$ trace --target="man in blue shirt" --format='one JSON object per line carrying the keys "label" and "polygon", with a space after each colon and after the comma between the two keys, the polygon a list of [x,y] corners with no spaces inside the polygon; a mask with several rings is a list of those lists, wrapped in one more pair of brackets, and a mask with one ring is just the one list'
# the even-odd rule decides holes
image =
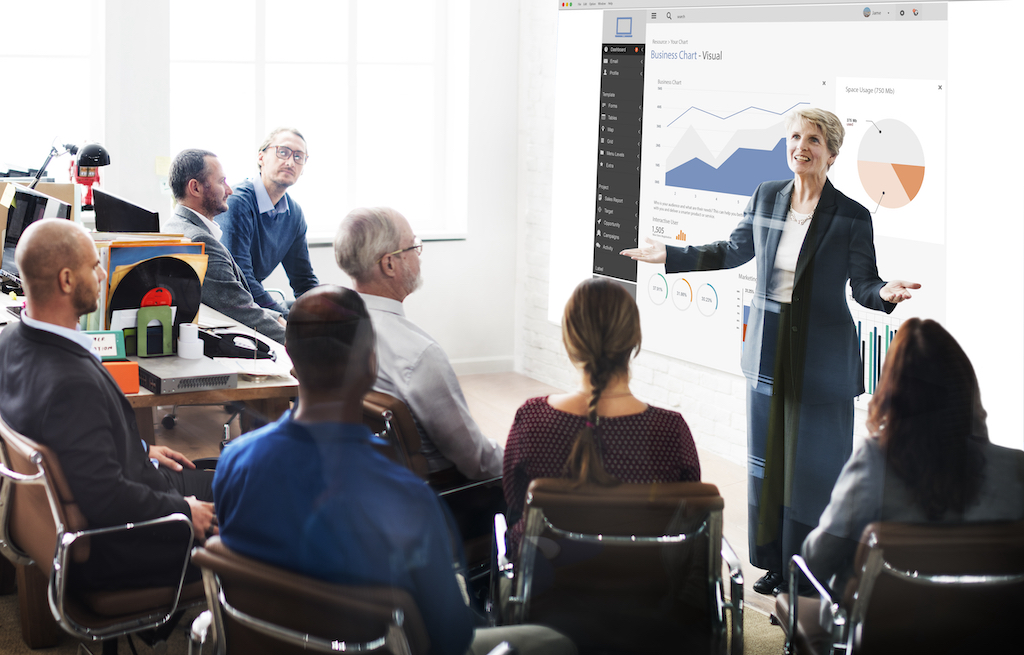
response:
{"label": "man in blue shirt", "polygon": [[475,630],[476,618],[453,570],[453,562],[464,562],[449,516],[434,492],[409,470],[389,460],[374,449],[376,439],[362,421],[362,398],[376,379],[375,335],[365,305],[357,292],[333,286],[321,286],[303,295],[294,305],[287,326],[287,349],[300,383],[297,408],[276,422],[236,440],[225,449],[217,467],[213,489],[223,543],[241,554],[315,578],[342,584],[395,586],[408,590],[418,605],[430,638],[432,655],[485,652],[502,640],[510,640],[523,653],[575,653],[574,645],[558,632],[534,625]]}
{"label": "man in blue shirt", "polygon": [[243,273],[256,303],[263,307],[281,312],[287,318],[288,309],[283,303],[279,303],[263,288],[262,283],[279,264],[283,266],[295,296],[299,296],[319,284],[311,265],[306,237],[307,227],[301,207],[287,194],[287,189],[296,183],[308,159],[308,151],[303,135],[293,128],[279,128],[270,133],[256,154],[260,175],[259,179],[249,179],[235,186],[228,200],[228,210],[215,218],[222,231],[221,241],[230,252]]}

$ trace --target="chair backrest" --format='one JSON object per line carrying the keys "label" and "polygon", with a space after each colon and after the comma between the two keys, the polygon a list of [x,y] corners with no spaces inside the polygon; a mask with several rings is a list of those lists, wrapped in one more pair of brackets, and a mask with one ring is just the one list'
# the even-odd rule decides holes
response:
{"label": "chair backrest", "polygon": [[725,647],[725,621],[716,601],[722,597],[721,554],[723,499],[714,485],[695,482],[651,484],[623,484],[612,487],[581,485],[565,479],[536,479],[528,489],[525,528],[515,583],[517,597],[523,600],[520,621],[548,624],[570,636],[582,652],[595,649],[612,652],[718,652]]}
{"label": "chair backrest", "polygon": [[999,646],[1020,641],[1016,622],[1024,613],[1024,521],[1020,522],[942,524],[872,523],[865,528],[855,560],[855,576],[847,587],[847,605],[850,609],[850,630],[853,652],[864,653],[948,652],[983,652],[987,646]]}
{"label": "chair backrest", "polygon": [[[359,650],[359,645],[378,644],[380,652],[423,654],[429,650],[429,638],[415,602],[405,590],[388,587],[368,587],[337,585],[317,580],[239,555],[230,549],[217,537],[211,537],[204,547],[194,549],[192,561],[202,568],[209,606],[213,612],[216,639],[220,653],[275,654],[304,653],[318,648],[306,648],[289,641],[285,632],[296,633],[335,642],[334,650]],[[396,621],[396,609],[402,621]]]}
{"label": "chair backrest", "polygon": [[[17,564],[27,564],[29,559],[35,562],[46,576],[52,569],[57,540],[61,533],[83,530],[88,527],[86,519],[74,499],[56,456],[49,448],[17,433],[0,417],[0,459],[7,470],[16,474],[12,476],[4,472],[3,497],[0,506],[0,533],[5,554]],[[89,558],[89,538],[75,541],[71,551],[72,561],[83,562]]]}
{"label": "chair backrest", "polygon": [[363,423],[377,434],[384,434],[394,449],[394,459],[424,479],[429,478],[429,468],[426,458],[421,452],[421,441],[417,427],[411,412],[405,403],[391,395],[371,390],[363,398]]}

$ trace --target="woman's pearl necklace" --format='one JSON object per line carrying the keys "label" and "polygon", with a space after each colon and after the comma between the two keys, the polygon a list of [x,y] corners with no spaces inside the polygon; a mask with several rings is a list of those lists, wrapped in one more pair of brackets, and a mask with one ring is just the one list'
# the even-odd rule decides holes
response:
{"label": "woman's pearl necklace", "polygon": [[801,226],[806,224],[813,216],[813,211],[808,214],[802,214],[797,212],[791,208],[789,212],[789,217],[792,221]]}

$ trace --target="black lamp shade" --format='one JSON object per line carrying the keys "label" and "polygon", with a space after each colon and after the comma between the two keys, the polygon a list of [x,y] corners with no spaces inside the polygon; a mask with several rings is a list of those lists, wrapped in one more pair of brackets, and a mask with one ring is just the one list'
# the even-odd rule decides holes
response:
{"label": "black lamp shade", "polygon": [[109,153],[99,144],[92,143],[84,146],[80,149],[78,157],[78,166],[96,167],[110,165],[110,160]]}

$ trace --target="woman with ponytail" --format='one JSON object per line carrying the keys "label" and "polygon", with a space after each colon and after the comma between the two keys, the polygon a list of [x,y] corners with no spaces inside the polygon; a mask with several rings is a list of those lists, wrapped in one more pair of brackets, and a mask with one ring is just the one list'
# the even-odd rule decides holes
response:
{"label": "woman with ponytail", "polygon": [[568,355],[581,374],[581,387],[573,392],[530,399],[518,410],[507,441],[504,458],[503,483],[512,538],[512,553],[518,553],[526,491],[533,478],[562,477],[602,485],[700,480],[700,468],[696,449],[686,422],[679,413],[650,406],[634,397],[629,389],[629,361],[639,352],[641,340],[640,321],[636,303],[622,285],[607,279],[589,279],[578,285],[565,307],[562,324],[563,341]]}

